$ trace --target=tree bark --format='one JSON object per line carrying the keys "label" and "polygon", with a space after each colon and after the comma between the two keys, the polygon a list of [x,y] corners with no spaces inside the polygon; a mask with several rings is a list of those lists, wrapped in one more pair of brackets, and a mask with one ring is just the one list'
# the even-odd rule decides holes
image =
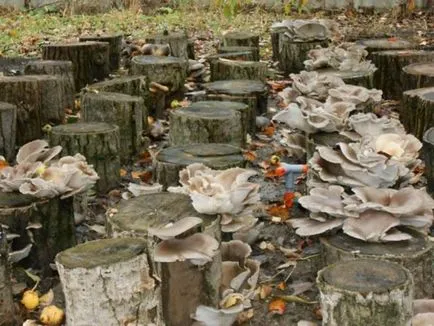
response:
{"label": "tree bark", "polygon": [[4,102],[0,102],[0,153],[5,157],[7,161],[12,162],[15,157],[16,134],[17,116],[17,106]]}
{"label": "tree bark", "polygon": [[48,123],[57,124],[63,122],[65,116],[64,105],[64,81],[57,76],[41,75],[23,75],[25,76],[3,77],[0,76],[0,101],[8,102],[17,106],[17,132],[16,139],[17,145],[23,145],[28,142],[42,137],[42,127]]}
{"label": "tree bark", "polygon": [[427,179],[427,190],[434,196],[434,127],[432,127],[426,131],[423,138],[423,155],[425,162],[425,175]]}
{"label": "tree bark", "polygon": [[343,234],[338,234],[333,236],[321,238],[322,253],[324,266],[340,262],[344,262],[357,259],[372,259],[384,261],[385,260],[397,263],[403,266],[409,270],[414,280],[414,290],[415,298],[420,298],[431,297],[434,292],[434,288],[431,281],[434,276],[432,265],[432,244],[425,236],[415,231],[408,230],[412,233],[413,238],[408,241],[393,242],[385,243],[370,243],[355,239]]}
{"label": "tree bark", "polygon": [[434,86],[434,63],[415,63],[404,67],[402,71],[402,75],[403,91],[417,89],[421,88]]}
{"label": "tree bark", "polygon": [[148,234],[148,228],[160,226],[175,222],[185,217],[196,216],[203,219],[203,223],[197,227],[184,233],[176,238],[183,238],[198,232],[203,232],[214,237],[217,241],[221,242],[220,220],[217,216],[198,214],[194,209],[188,196],[182,194],[168,193],[158,193],[138,197],[121,204],[117,213],[108,217],[108,224],[109,234],[116,237],[133,236],[147,239],[148,245],[148,253],[152,270],[157,279],[161,282],[159,286],[161,293],[160,301],[166,326],[182,326],[192,324],[191,315],[199,304],[217,307],[219,299],[219,290],[221,274],[221,257],[220,252],[214,257],[213,261],[200,268],[191,264],[189,261],[169,263],[156,263],[153,257],[154,248],[161,240]]}
{"label": "tree bark", "polygon": [[258,61],[260,60],[259,49],[258,47],[252,46],[220,46],[217,50],[218,54],[222,55],[225,54],[227,55],[242,52],[247,52],[249,53],[247,61]]}
{"label": "tree bark", "polygon": [[194,48],[195,43],[193,39],[189,39],[187,45],[187,51],[188,59],[195,60],[195,46]]}
{"label": "tree bark", "polygon": [[357,41],[356,43],[364,46],[369,53],[367,59],[372,61],[372,53],[381,51],[396,50],[406,50],[413,49],[417,48],[417,44],[407,40],[399,38],[391,37],[393,38],[382,38],[366,39]]}
{"label": "tree bark", "polygon": [[120,57],[121,51],[123,34],[116,34],[114,35],[107,35],[85,36],[80,36],[79,41],[82,42],[87,42],[91,41],[100,42],[105,42],[109,44],[109,56],[110,60],[109,65],[110,71],[117,71],[120,66]]}
{"label": "tree bark", "polygon": [[146,37],[146,42],[153,44],[169,44],[172,56],[181,58],[187,60],[189,59],[188,44],[188,38],[185,32],[172,32],[165,35],[164,33],[158,34],[153,35]]}
{"label": "tree bark", "polygon": [[171,186],[179,186],[179,172],[188,165],[195,163],[201,163],[213,169],[223,170],[235,167],[244,167],[246,162],[244,159],[240,148],[231,145],[225,144],[209,143],[211,144],[204,144],[188,145],[176,147],[169,147],[161,150],[156,158],[154,175],[155,181],[163,185],[164,190]]}
{"label": "tree bark", "polygon": [[218,59],[210,62],[211,76],[211,81],[226,80],[259,80],[265,82],[267,75],[268,70],[266,62],[244,61],[240,61],[226,60]]}
{"label": "tree bark", "polygon": [[89,122],[104,122],[118,126],[120,134],[120,156],[121,162],[125,163],[131,161],[135,155],[141,152],[144,148],[143,135],[147,133],[148,125],[147,119],[148,115],[142,98],[140,97],[117,93],[103,92],[96,93],[88,92],[83,95],[81,99],[81,105],[84,121]]}
{"label": "tree bark", "polygon": [[280,36],[278,35],[281,33],[277,32],[271,32],[271,37],[272,55],[272,60],[275,61],[279,61],[279,40]]}
{"label": "tree bark", "polygon": [[259,34],[254,33],[246,31],[232,31],[234,32],[229,32],[224,35],[222,41],[223,39],[223,45],[227,47],[228,46],[241,46],[254,47],[256,52],[255,55],[258,59],[258,61],[260,57],[259,52]]}
{"label": "tree bark", "polygon": [[79,92],[85,86],[92,83],[96,80],[102,80],[109,76],[110,68],[109,44],[105,42],[78,42],[80,43],[56,44],[52,44],[44,46],[42,56],[44,60],[67,60],[73,62],[75,88]]}
{"label": "tree bark", "polygon": [[127,94],[128,95],[141,97],[145,100],[149,93],[147,84],[145,76],[122,76],[117,78],[96,83],[89,85],[88,89],[91,91],[96,90],[100,92],[107,92]]}
{"label": "tree bark", "polygon": [[246,118],[248,110],[248,106],[240,103],[203,101],[205,102],[196,102],[187,108],[183,108],[170,112],[170,126],[169,139],[171,146],[185,145],[201,143],[225,143],[243,147],[246,141],[247,125],[248,120],[241,120]]}
{"label": "tree bark", "polygon": [[411,276],[408,270],[397,264],[383,261],[367,260],[357,260],[348,262],[342,262],[326,267],[317,274],[317,285],[320,291],[322,317],[323,315],[322,326],[366,326],[387,325],[406,326],[410,325],[413,312],[413,286]]}
{"label": "tree bark", "polygon": [[43,275],[48,276],[53,272],[49,265],[54,259],[55,255],[61,251],[76,245],[73,205],[73,197],[65,199],[56,198],[44,200],[35,198],[17,193],[13,192],[11,193],[0,193],[0,224],[7,225],[10,233],[18,234],[20,236],[12,241],[12,250],[20,250],[32,243],[33,244],[29,257],[20,262],[26,266],[41,270]]}
{"label": "tree bark", "polygon": [[421,50],[393,50],[391,51],[381,51],[372,53],[372,60],[378,69],[374,75],[374,80],[375,88],[383,90],[383,99],[401,100],[403,89],[401,78],[402,70],[405,66],[418,62],[429,62],[434,60],[434,52]]}
{"label": "tree bark", "polygon": [[120,152],[119,130],[118,126],[97,122],[91,123],[79,123],[54,126],[50,134],[50,146],[60,145],[63,147],[62,151],[62,155],[74,155],[79,153],[86,157],[88,163],[92,164],[99,177],[96,187],[100,193],[104,193],[119,185],[120,181],[120,165],[119,150]]}
{"label": "tree bark", "polygon": [[159,326],[164,325],[160,312],[159,301],[159,291],[153,278],[148,255],[147,241],[140,239],[125,238],[123,239],[106,239],[87,242],[62,252],[56,258],[56,263],[65,297],[66,317],[66,324],[75,326],[98,325],[116,326],[121,325],[148,325],[152,323]]}
{"label": "tree bark", "polygon": [[221,53],[213,55],[206,57],[206,60],[211,64],[212,62],[221,58],[225,59],[243,61],[257,61],[259,60],[254,60],[254,58],[251,51],[241,51],[237,52],[233,52]]}
{"label": "tree bark", "polygon": [[326,75],[330,75],[334,76],[339,77],[347,84],[353,85],[360,86],[370,89],[374,88],[374,72],[366,71],[342,71],[331,69],[320,69],[316,71],[321,75],[323,74]]}
{"label": "tree bark", "polygon": [[434,87],[428,87],[426,88],[421,88],[407,91],[403,93],[403,97],[400,109],[400,119],[409,134],[411,133],[421,140],[426,130],[434,125]]}
{"label": "tree bark", "polygon": [[15,307],[13,299],[11,283],[11,279],[10,270],[8,259],[8,246],[6,238],[6,234],[0,224],[0,303],[1,301],[0,310],[0,326],[13,326],[19,324],[15,316]]}

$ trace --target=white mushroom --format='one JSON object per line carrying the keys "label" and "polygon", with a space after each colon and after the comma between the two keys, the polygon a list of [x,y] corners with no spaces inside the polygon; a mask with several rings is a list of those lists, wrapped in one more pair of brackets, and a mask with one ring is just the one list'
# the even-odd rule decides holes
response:
{"label": "white mushroom", "polygon": [[332,104],[338,102],[347,102],[355,104],[359,109],[364,109],[372,104],[379,103],[382,98],[382,91],[375,89],[368,89],[364,87],[346,84],[346,85],[335,88],[329,90],[329,96],[326,102]]}
{"label": "white mushroom", "polygon": [[148,233],[159,238],[159,239],[166,240],[177,236],[201,224],[202,224],[203,220],[198,217],[186,217],[176,222],[171,224],[158,227],[148,227]]}

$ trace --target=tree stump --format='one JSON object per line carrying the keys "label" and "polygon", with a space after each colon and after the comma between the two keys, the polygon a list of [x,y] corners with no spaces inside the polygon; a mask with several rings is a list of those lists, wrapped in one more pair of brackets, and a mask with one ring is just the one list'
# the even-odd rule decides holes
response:
{"label": "tree stump", "polygon": [[393,38],[382,38],[366,39],[357,41],[356,43],[365,47],[369,54],[368,55],[367,59],[370,60],[372,59],[372,54],[373,52],[393,50],[405,50],[417,48],[417,44],[401,38],[391,37]]}
{"label": "tree stump", "polygon": [[50,135],[50,146],[60,145],[63,147],[62,151],[62,155],[74,155],[79,153],[86,157],[88,163],[92,164],[100,179],[98,181],[96,185],[97,189],[100,193],[104,193],[113,188],[118,186],[120,182],[120,165],[119,150],[120,152],[119,129],[117,126],[98,122],[92,123],[80,123],[61,125],[52,128]]}
{"label": "tree stump", "polygon": [[174,147],[169,147],[161,150],[156,157],[155,168],[155,181],[163,185],[164,190],[171,186],[179,186],[179,172],[187,166],[194,163],[201,163],[210,168],[214,169],[223,170],[235,167],[244,167],[246,162],[243,156],[240,148],[227,144],[209,143],[211,144],[197,144]]}
{"label": "tree stump", "polygon": [[172,56],[188,60],[188,38],[186,32],[170,32],[166,34],[162,33],[153,35],[146,37],[146,43],[157,44],[169,44],[170,50]]}
{"label": "tree stump", "polygon": [[402,70],[402,79],[403,91],[411,90],[421,88],[434,86],[434,63],[415,63],[404,67]]}
{"label": "tree stump", "polygon": [[374,75],[374,82],[375,88],[383,90],[383,99],[401,100],[403,89],[401,78],[402,70],[405,66],[418,62],[425,62],[434,61],[434,51],[414,50],[393,50],[391,51],[381,51],[372,53],[372,60],[378,69]]}
{"label": "tree stump", "polygon": [[96,80],[102,80],[108,76],[110,71],[110,66],[109,44],[105,42],[77,42],[79,43],[61,44],[52,44],[44,46],[42,56],[44,60],[67,60],[72,62],[73,65],[75,88],[77,92],[87,85],[92,83]]}
{"label": "tree stump", "polygon": [[298,73],[306,68],[304,66],[304,61],[308,59],[307,55],[309,51],[317,47],[328,47],[329,40],[321,40],[300,42],[294,41],[287,37],[284,33],[279,33],[279,51],[278,55],[279,61],[279,67],[287,76],[291,73]]}
{"label": "tree stump", "polygon": [[[189,107],[175,110],[170,112],[170,126],[169,139],[171,146],[185,145],[201,143],[226,143],[242,147],[244,146],[246,141],[247,125],[248,120],[245,120],[247,115],[248,106],[240,103],[228,102],[223,102],[205,101],[192,103]],[[240,112],[244,112],[243,116]]]}
{"label": "tree stump", "polygon": [[20,75],[24,74],[25,66],[29,63],[33,61],[37,61],[38,59],[34,57],[0,57],[0,75],[7,76],[13,76]]}
{"label": "tree stump", "polygon": [[430,297],[434,294],[434,289],[432,281],[434,275],[432,267],[432,243],[423,235],[415,231],[408,230],[414,237],[407,241],[392,242],[386,243],[369,243],[348,236],[342,233],[337,234],[333,236],[321,238],[322,255],[324,266],[343,261],[348,261],[356,259],[370,259],[391,261],[400,264],[410,271],[414,280],[414,289],[415,298],[421,298]]}
{"label": "tree stump", "polygon": [[432,127],[426,131],[423,138],[423,155],[425,163],[425,175],[427,179],[427,190],[434,196],[434,127]]}
{"label": "tree stump", "polygon": [[40,199],[14,192],[8,193],[0,193],[0,224],[7,225],[9,233],[17,234],[21,236],[12,240],[12,250],[20,250],[32,244],[33,244],[29,257],[20,262],[26,266],[41,270],[43,275],[47,276],[52,274],[52,270],[49,265],[54,261],[55,255],[61,251],[76,245],[73,205],[73,198],[71,197],[62,200],[58,197],[51,199]]}
{"label": "tree stump", "polygon": [[145,99],[148,95],[149,92],[145,76],[122,76],[117,78],[96,83],[89,85],[88,88],[90,91],[95,90],[101,92],[107,92],[127,94],[127,95],[143,97]]}
{"label": "tree stump", "polygon": [[272,61],[279,61],[279,44],[280,32],[276,31],[272,31],[270,34],[271,39],[272,53]]}
{"label": "tree stump", "polygon": [[17,106],[17,132],[16,139],[17,145],[23,145],[28,142],[42,137],[42,127],[48,123],[55,124],[61,123],[65,119],[64,102],[64,81],[57,76],[41,75],[23,75],[25,76],[3,77],[0,76],[0,101],[8,102]]}
{"label": "tree stump", "polygon": [[328,68],[324,69],[315,70],[321,75],[330,75],[338,77],[342,79],[347,84],[355,85],[364,87],[370,89],[374,88],[374,72],[368,71],[343,71],[335,70],[332,68],[329,69]]}
{"label": "tree stump", "polygon": [[140,97],[117,93],[103,92],[96,93],[88,92],[83,95],[81,101],[81,105],[84,121],[89,122],[104,122],[119,126],[120,135],[120,156],[121,162],[128,162],[137,154],[141,152],[144,148],[143,136],[147,131],[148,127],[148,123],[147,119],[148,115],[142,98]]}
{"label": "tree stump", "polygon": [[104,42],[108,43],[109,47],[109,67],[110,71],[117,71],[120,66],[120,59],[122,44],[123,34],[116,34],[114,35],[108,35],[86,36],[80,36],[79,39],[80,42]]}
{"label": "tree stump", "polygon": [[153,227],[161,227],[171,222],[173,223],[185,217],[196,216],[202,219],[204,223],[189,231],[185,232],[176,238],[183,238],[197,232],[203,232],[214,237],[219,243],[221,238],[220,227],[220,220],[217,216],[199,214],[194,210],[189,196],[175,193],[156,193],[135,198],[121,204],[116,214],[108,217],[107,223],[109,234],[116,237],[123,236],[135,236],[146,239],[148,243],[148,254],[155,278],[160,281],[161,293],[161,304],[165,322],[167,326],[182,326],[192,324],[191,315],[199,304],[217,307],[219,299],[219,290],[221,274],[221,257],[219,253],[214,257],[213,261],[201,267],[192,265],[189,261],[169,263],[159,263],[154,260],[154,248],[161,240],[148,234],[148,228]]}
{"label": "tree stump", "polygon": [[66,109],[66,108],[73,109],[74,107],[75,92],[76,92],[74,81],[73,66],[71,61],[42,60],[34,61],[27,64],[24,70],[25,74],[30,75],[50,75],[59,76],[64,82],[64,93],[63,100],[64,98],[63,108]]}
{"label": "tree stump", "polygon": [[406,326],[410,325],[413,312],[413,286],[411,276],[408,270],[397,264],[385,261],[363,260],[344,262],[329,266],[321,270],[318,274],[316,282],[320,292],[322,317],[323,315],[322,325],[327,326],[374,326],[383,325]]}
{"label": "tree stump", "polygon": [[223,46],[239,46],[237,47],[243,46],[256,48],[256,55],[259,61],[259,40],[260,36],[256,33],[245,31],[231,31],[233,32],[228,32],[224,34],[222,39],[223,43]]}
{"label": "tree stump", "polygon": [[7,240],[6,239],[6,234],[0,224],[0,303],[1,301],[0,310],[0,326],[11,326],[19,324],[15,317],[15,308],[12,291],[10,270],[8,258],[9,257]]}
{"label": "tree stump", "polygon": [[241,61],[227,60],[218,59],[210,62],[211,78],[212,81],[225,80],[236,80],[240,79],[245,80],[260,80],[265,82],[267,75],[268,70],[266,62],[245,61]]}
{"label": "tree stump", "polygon": [[425,131],[429,128],[434,125],[434,87],[429,87],[425,88],[421,88],[407,91],[403,93],[403,97],[400,109],[400,119],[408,133],[412,133],[421,140]]}
{"label": "tree stump", "polygon": [[187,45],[187,53],[188,59],[195,60],[195,43],[193,39],[189,39]]}
{"label": "tree stump", "polygon": [[17,106],[4,102],[0,102],[0,154],[4,156],[8,162],[12,162],[15,157],[16,134],[17,116]]}
{"label": "tree stump", "polygon": [[240,52],[247,52],[249,53],[247,61],[258,61],[260,60],[259,49],[258,47],[250,46],[222,46],[217,49],[218,54],[222,54],[220,55],[227,54],[232,54]]}
{"label": "tree stump", "polygon": [[236,60],[241,61],[259,61],[257,60],[252,60],[254,59],[251,51],[240,51],[238,52],[230,52],[217,54],[206,57],[206,59],[210,64],[214,61],[220,59]]}
{"label": "tree stump", "polygon": [[144,325],[163,325],[164,323],[161,318],[156,282],[152,276],[152,272],[147,254],[147,242],[142,239],[125,238],[121,239],[107,239],[90,241],[59,253],[56,258],[56,264],[62,285],[63,292],[65,296],[66,320],[66,325],[99,325],[116,326],[125,324]]}
{"label": "tree stump", "polygon": [[256,110],[256,115],[260,115],[267,112],[268,92],[266,85],[262,81],[242,80],[229,80],[225,81],[218,81],[204,84],[203,86],[207,93],[208,94],[228,95],[240,97],[256,97],[257,101]]}

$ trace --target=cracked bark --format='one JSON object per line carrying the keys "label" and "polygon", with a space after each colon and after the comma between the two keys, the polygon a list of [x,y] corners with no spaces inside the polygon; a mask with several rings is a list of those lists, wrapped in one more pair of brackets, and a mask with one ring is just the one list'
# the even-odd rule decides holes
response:
{"label": "cracked bark", "polygon": [[17,114],[17,107],[14,105],[8,103],[0,102],[0,153],[5,157],[7,161],[11,162],[15,157],[16,134]]}

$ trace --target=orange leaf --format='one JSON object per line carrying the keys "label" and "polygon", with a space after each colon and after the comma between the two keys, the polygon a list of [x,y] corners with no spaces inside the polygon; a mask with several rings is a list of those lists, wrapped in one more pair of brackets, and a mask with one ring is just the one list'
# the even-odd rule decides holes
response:
{"label": "orange leaf", "polygon": [[284,206],[287,208],[292,208],[294,203],[295,195],[293,192],[285,192],[284,197]]}
{"label": "orange leaf", "polygon": [[269,170],[265,173],[265,177],[268,178],[276,178],[280,177],[280,176],[276,170],[277,169],[272,169],[274,170]]}
{"label": "orange leaf", "polygon": [[263,132],[266,136],[271,137],[272,137],[275,131],[275,127],[273,126],[269,126],[265,128],[264,128]]}
{"label": "orange leaf", "polygon": [[281,290],[285,290],[287,286],[285,282],[282,282],[278,284],[277,288]]}
{"label": "orange leaf", "polygon": [[132,178],[135,179],[139,179],[144,182],[147,183],[152,179],[152,172],[150,171],[133,171],[131,174]]}
{"label": "orange leaf", "polygon": [[277,299],[275,299],[269,303],[268,308],[269,312],[273,314],[283,315],[285,311],[286,306],[286,302],[283,300],[279,298]]}
{"label": "orange leaf", "polygon": [[151,163],[152,161],[152,157],[149,151],[144,151],[138,155],[138,159],[137,163],[144,164]]}
{"label": "orange leaf", "polygon": [[125,177],[127,175],[127,171],[125,169],[121,168],[120,171],[120,175],[121,177]]}
{"label": "orange leaf", "polygon": [[387,39],[389,40],[387,41],[392,42],[396,42],[398,39],[395,37],[391,37]]}
{"label": "orange leaf", "polygon": [[255,153],[252,151],[244,151],[243,154],[244,159],[250,162],[251,162],[255,161],[257,157],[256,153]]}
{"label": "orange leaf", "polygon": [[287,220],[290,216],[289,214],[289,210],[283,205],[273,205],[267,208],[267,213],[272,216],[280,217],[282,220],[283,221]]}

